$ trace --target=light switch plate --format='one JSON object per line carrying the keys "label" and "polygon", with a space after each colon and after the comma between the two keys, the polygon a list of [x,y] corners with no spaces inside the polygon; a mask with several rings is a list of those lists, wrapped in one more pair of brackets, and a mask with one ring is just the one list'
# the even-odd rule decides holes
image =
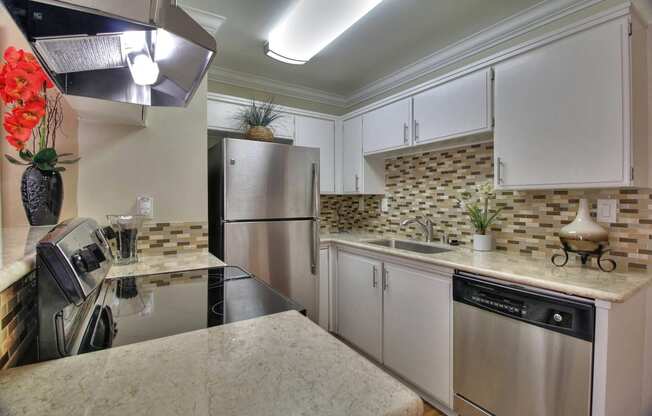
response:
{"label": "light switch plate", "polygon": [[617,199],[598,199],[597,204],[597,222],[613,223],[617,222]]}
{"label": "light switch plate", "polygon": [[389,202],[387,197],[383,197],[381,201],[381,212],[384,213],[388,213],[389,211]]}
{"label": "light switch plate", "polygon": [[153,217],[154,211],[154,201],[153,197],[149,196],[139,196],[137,199],[137,211],[139,215],[143,215],[149,217]]}
{"label": "light switch plate", "polygon": [[359,210],[361,212],[365,210],[365,200],[363,196],[362,195],[359,199],[358,208],[358,212]]}

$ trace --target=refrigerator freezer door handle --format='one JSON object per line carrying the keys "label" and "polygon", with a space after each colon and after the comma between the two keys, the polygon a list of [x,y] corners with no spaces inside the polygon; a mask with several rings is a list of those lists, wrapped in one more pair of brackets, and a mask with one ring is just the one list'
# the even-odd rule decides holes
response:
{"label": "refrigerator freezer door handle", "polygon": [[312,163],[312,175],[313,209],[313,218],[319,219],[320,215],[320,195],[319,172],[319,165],[316,163]]}

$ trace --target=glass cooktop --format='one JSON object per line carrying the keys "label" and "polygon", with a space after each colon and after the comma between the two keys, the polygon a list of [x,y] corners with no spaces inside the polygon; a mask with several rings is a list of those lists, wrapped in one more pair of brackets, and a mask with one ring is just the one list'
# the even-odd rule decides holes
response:
{"label": "glass cooktop", "polygon": [[117,331],[113,341],[113,346],[124,345],[257,317],[290,310],[296,310],[305,314],[304,308],[236,266],[223,267],[147,276],[116,279],[110,282],[104,302],[111,310]]}

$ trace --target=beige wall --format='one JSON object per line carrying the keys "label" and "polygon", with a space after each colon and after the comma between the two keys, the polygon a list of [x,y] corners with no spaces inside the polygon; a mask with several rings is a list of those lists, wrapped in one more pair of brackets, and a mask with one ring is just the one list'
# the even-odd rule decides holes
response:
{"label": "beige wall", "polygon": [[[28,224],[22,205],[20,193],[20,184],[22,175],[25,167],[9,164],[3,156],[0,164],[1,174],[2,227],[24,226]],[[77,115],[64,101],[64,123],[60,133],[57,137],[57,151],[61,153],[68,152],[77,154],[78,150],[77,123]],[[9,46],[13,46],[28,50],[30,47],[3,7],[0,7],[0,54]],[[76,206],[78,169],[78,165],[66,165],[67,171],[63,173],[64,189],[64,198],[61,219],[77,216]],[[6,142],[4,128],[1,133],[0,153],[5,154],[16,155],[16,151]]]}
{"label": "beige wall", "polygon": [[137,197],[143,195],[154,197],[154,221],[207,221],[207,159],[206,81],[204,81],[187,108],[169,108],[153,107],[148,109],[147,128],[103,123],[88,122],[83,120],[79,121],[80,152],[82,159],[79,166],[78,210],[80,216],[88,216],[103,221],[106,214],[132,212],[135,208]]}
{"label": "beige wall", "polygon": [[208,81],[208,92],[217,93],[249,99],[265,100],[273,96],[275,104],[311,111],[334,115],[340,115],[344,114],[345,109],[342,107],[318,103],[301,99],[270,93],[255,89],[236,86],[215,81]]}

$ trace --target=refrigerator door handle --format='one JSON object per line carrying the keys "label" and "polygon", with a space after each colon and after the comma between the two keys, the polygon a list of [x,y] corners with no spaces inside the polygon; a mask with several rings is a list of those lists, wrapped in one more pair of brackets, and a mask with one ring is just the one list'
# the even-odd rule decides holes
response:
{"label": "refrigerator door handle", "polygon": [[319,171],[319,164],[312,162],[312,175],[313,209],[313,220],[312,224],[313,228],[312,233],[311,256],[311,271],[313,275],[318,275],[319,248],[320,242],[320,206]]}
{"label": "refrigerator door handle", "polygon": [[319,219],[313,219],[312,224],[313,229],[312,232],[311,257],[311,273],[314,275],[318,275],[318,267],[320,244],[320,223]]}

